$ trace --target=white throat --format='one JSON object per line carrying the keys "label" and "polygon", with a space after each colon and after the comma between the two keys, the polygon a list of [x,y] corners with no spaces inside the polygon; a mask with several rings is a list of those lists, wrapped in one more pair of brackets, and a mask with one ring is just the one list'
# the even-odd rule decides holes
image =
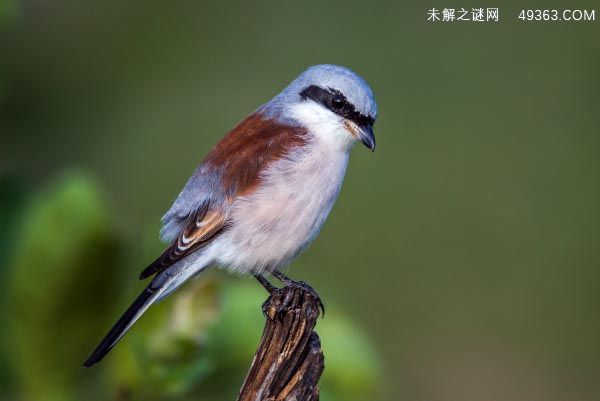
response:
{"label": "white throat", "polygon": [[317,141],[322,143],[327,146],[348,152],[357,140],[348,129],[344,123],[344,119],[316,102],[310,101],[305,101],[294,105],[290,109],[290,113],[291,117],[298,121],[312,133]]}

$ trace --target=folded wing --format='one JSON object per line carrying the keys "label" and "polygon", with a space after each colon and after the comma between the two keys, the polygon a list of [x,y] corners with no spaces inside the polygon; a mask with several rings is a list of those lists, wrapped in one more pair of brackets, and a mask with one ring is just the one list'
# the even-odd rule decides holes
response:
{"label": "folded wing", "polygon": [[261,173],[272,163],[286,156],[291,152],[306,143],[306,131],[302,128],[287,124],[283,124],[265,116],[259,111],[248,117],[226,135],[206,157],[190,179],[171,208],[163,218],[162,237],[172,242],[162,255],[141,273],[140,278],[146,278],[165,269],[194,252],[204,247],[221,234],[228,227],[227,214],[229,207],[238,197],[252,193],[260,185]]}

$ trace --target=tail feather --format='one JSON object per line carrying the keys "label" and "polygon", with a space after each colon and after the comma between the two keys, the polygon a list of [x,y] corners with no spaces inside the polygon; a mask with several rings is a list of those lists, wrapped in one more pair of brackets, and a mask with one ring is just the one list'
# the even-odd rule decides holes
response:
{"label": "tail feather", "polygon": [[130,328],[141,315],[150,307],[169,285],[174,276],[166,276],[167,280],[159,275],[144,290],[135,300],[132,304],[120,318],[84,363],[84,367],[89,367],[100,361],[115,345]]}
{"label": "tail feather", "polygon": [[165,283],[164,287],[159,295],[154,302],[158,303],[170,295],[176,290],[189,280],[199,275],[209,267],[209,264],[205,264],[200,267],[186,269],[175,275],[172,278],[168,283]]}
{"label": "tail feather", "polygon": [[120,318],[93,352],[90,356],[84,363],[84,367],[89,367],[100,361],[115,345],[132,326],[143,313],[153,304],[165,298],[173,292],[189,279],[199,274],[210,266],[212,259],[208,256],[199,254],[185,263],[174,266],[157,274],[150,283]]}

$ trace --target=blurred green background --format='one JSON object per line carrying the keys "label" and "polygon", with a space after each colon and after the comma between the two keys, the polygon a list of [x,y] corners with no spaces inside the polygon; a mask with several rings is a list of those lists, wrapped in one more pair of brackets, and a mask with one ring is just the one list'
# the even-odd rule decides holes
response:
{"label": "blurred green background", "polygon": [[[290,274],[317,287],[329,310],[317,327],[323,339],[327,367],[322,382],[324,401],[407,400],[600,400],[600,22],[523,22],[516,18],[521,8],[594,9],[597,1],[503,2],[296,1],[208,2],[28,1],[0,0],[0,316],[0,400],[232,400],[236,395],[263,327],[259,306],[266,296],[255,283],[217,270],[151,310],[100,366],[88,370],[80,364],[142,285],[135,276],[163,248],[157,238],[159,220],[202,157],[230,127],[274,95],[307,66],[319,63],[343,64],[363,75],[374,91],[381,110],[375,129],[379,148],[373,154],[357,146],[338,202],[316,243],[293,265]],[[500,23],[427,23],[427,11],[431,8],[499,7]]]}

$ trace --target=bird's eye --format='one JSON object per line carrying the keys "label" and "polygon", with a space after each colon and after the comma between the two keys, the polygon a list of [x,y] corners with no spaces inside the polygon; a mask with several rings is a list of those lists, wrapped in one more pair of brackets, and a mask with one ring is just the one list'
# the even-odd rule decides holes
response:
{"label": "bird's eye", "polygon": [[340,109],[343,107],[344,103],[344,99],[343,97],[339,95],[335,95],[332,99],[332,106],[336,109]]}

